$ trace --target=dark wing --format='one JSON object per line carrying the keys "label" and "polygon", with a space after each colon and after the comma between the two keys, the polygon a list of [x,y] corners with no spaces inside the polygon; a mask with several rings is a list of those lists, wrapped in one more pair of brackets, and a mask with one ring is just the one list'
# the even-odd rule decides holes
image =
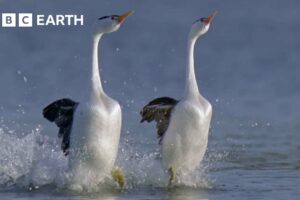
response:
{"label": "dark wing", "polygon": [[173,109],[178,102],[178,101],[172,98],[168,97],[161,97],[155,99],[151,101],[145,106],[143,108],[140,113],[142,118],[141,123],[145,121],[150,122],[154,121],[155,120],[157,124],[156,123],[157,132],[159,140],[159,143],[161,143],[163,136],[166,131],[168,127],[171,115],[171,113]]}
{"label": "dark wing", "polygon": [[62,138],[62,142],[61,147],[65,155],[68,155],[69,151],[70,141],[70,136],[73,120],[73,116],[78,103],[70,99],[65,98],[56,101],[52,103],[43,109],[43,116],[51,122],[54,122],[59,128],[58,138]]}

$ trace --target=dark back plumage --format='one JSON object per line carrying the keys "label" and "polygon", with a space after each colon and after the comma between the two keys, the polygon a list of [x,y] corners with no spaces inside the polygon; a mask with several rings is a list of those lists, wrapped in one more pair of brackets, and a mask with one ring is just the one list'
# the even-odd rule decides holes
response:
{"label": "dark back plumage", "polygon": [[164,134],[168,128],[172,110],[175,107],[178,102],[179,101],[169,97],[161,97],[155,99],[151,101],[146,105],[143,108],[140,113],[142,118],[141,123],[145,121],[150,122],[151,123],[154,119],[156,123],[156,127],[159,140],[159,143],[161,143]]}
{"label": "dark back plumage", "polygon": [[69,151],[70,143],[70,137],[73,120],[74,113],[78,104],[78,103],[70,99],[66,98],[55,101],[43,109],[43,116],[51,122],[54,122],[59,128],[58,138],[62,138],[62,142],[61,147],[65,155],[68,155]]}

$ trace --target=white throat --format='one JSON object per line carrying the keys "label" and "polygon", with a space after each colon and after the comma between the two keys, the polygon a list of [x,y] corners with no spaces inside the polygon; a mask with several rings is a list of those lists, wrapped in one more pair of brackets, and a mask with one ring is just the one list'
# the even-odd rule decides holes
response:
{"label": "white throat", "polygon": [[187,55],[186,74],[185,93],[185,95],[184,96],[188,98],[188,97],[192,97],[199,94],[199,92],[197,82],[195,75],[194,62],[194,47],[197,39],[196,37],[192,37],[190,36],[188,40],[187,51]]}
{"label": "white throat", "polygon": [[100,95],[104,92],[102,86],[100,75],[99,65],[98,54],[98,50],[99,42],[103,35],[102,33],[98,34],[95,34],[93,37],[93,45],[92,64],[92,74],[91,79],[92,91],[92,95],[96,97],[100,97]]}

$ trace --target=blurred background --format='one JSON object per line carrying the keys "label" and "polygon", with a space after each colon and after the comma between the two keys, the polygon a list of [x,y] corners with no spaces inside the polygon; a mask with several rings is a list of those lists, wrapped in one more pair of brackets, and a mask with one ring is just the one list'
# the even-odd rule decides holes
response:
{"label": "blurred background", "polygon": [[207,162],[211,163],[208,174],[216,180],[214,187],[223,189],[245,191],[260,191],[263,198],[271,190],[277,190],[271,194],[294,197],[299,194],[299,190],[300,146],[299,122],[300,116],[300,78],[300,42],[299,37],[300,2],[296,0],[283,1],[279,0],[226,1],[206,0],[172,1],[96,0],[84,1],[74,0],[52,1],[22,0],[16,1],[0,0],[0,12],[28,12],[36,14],[84,14],[84,26],[74,26],[19,28],[0,28],[0,117],[2,134],[13,134],[20,139],[38,127],[44,131],[40,133],[56,139],[58,129],[42,117],[41,111],[47,104],[59,98],[68,97],[80,101],[85,94],[85,87],[91,66],[92,25],[98,17],[113,14],[120,14],[129,10],[135,10],[134,15],[127,20],[118,32],[106,36],[102,39],[99,50],[101,75],[105,91],[111,96],[120,102],[123,108],[123,122],[121,147],[134,146],[133,152],[146,153],[158,151],[154,124],[139,124],[139,110],[151,99],[161,96],[168,96],[181,99],[184,87],[187,35],[193,22],[198,18],[207,16],[216,9],[218,13],[208,33],[198,41],[195,51],[196,73],[200,91],[212,104],[214,109],[207,158]]}

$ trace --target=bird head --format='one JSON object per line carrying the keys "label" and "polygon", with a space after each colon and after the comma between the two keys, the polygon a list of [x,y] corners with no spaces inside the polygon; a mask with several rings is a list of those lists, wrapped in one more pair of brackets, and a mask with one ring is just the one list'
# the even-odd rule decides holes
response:
{"label": "bird head", "polygon": [[200,37],[200,36],[205,34],[209,29],[211,23],[217,13],[215,10],[212,14],[207,17],[203,17],[195,21],[192,26],[190,33],[190,37],[196,38]]}
{"label": "bird head", "polygon": [[110,33],[118,30],[123,22],[128,18],[126,17],[128,17],[133,14],[133,11],[129,11],[121,15],[113,15],[105,16],[98,18],[98,20],[96,24],[96,28],[95,32],[96,34],[101,33]]}

